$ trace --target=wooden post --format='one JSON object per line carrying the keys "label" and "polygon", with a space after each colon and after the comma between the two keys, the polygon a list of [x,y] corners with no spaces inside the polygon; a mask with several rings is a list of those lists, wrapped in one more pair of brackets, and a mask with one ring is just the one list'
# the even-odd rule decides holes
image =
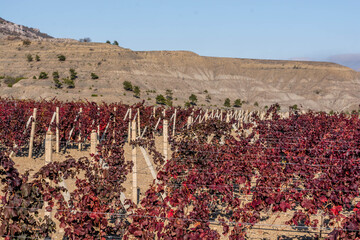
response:
{"label": "wooden post", "polygon": [[53,133],[50,131],[49,130],[46,134],[45,141],[45,164],[47,164],[51,162],[52,162],[52,139]]}
{"label": "wooden post", "polygon": [[128,143],[130,143],[131,139],[131,121],[129,121],[128,126]]}
{"label": "wooden post", "polygon": [[[52,139],[53,133],[51,131],[47,131],[45,138],[45,165],[51,163],[52,161]],[[51,217],[51,212],[48,212],[46,209],[45,211],[45,216]],[[45,201],[45,210],[48,205],[47,201],[46,203]],[[51,186],[51,183],[50,184]]]}
{"label": "wooden post", "polygon": [[33,117],[32,121],[30,137],[29,150],[28,157],[31,158],[32,158],[33,145],[35,132],[36,118],[37,108],[34,108],[33,111]]}
{"label": "wooden post", "polygon": [[175,134],[176,122],[177,109],[175,109],[174,115],[173,126],[173,130],[172,135],[174,138]]}
{"label": "wooden post", "polygon": [[138,119],[137,117],[138,126],[137,124],[138,136],[142,135],[141,134],[140,121],[140,110],[138,107],[137,111]]}
{"label": "wooden post", "polygon": [[168,148],[168,120],[163,120],[163,150],[165,161],[168,159],[167,146]]}
{"label": "wooden post", "polygon": [[[97,138],[97,143],[99,143],[100,138],[99,140],[100,134],[100,124],[98,124],[97,129],[97,134],[98,140]],[[100,108],[98,107],[97,111],[98,109],[99,123],[100,121],[100,113],[99,112]]]}
{"label": "wooden post", "polygon": [[113,124],[113,141],[111,142],[116,143],[115,136],[115,131],[116,117],[116,113],[117,109],[118,108],[114,107],[114,111]]}
{"label": "wooden post", "polygon": [[59,131],[59,107],[56,107],[56,152],[59,153],[60,151],[60,146]]}
{"label": "wooden post", "polygon": [[[132,147],[132,162],[133,160],[132,177],[133,179],[132,186],[133,203],[137,203],[137,168],[136,153],[136,149],[135,145],[133,146]],[[132,140],[135,140],[136,138],[136,121],[132,121],[132,137],[131,135]]]}
{"label": "wooden post", "polygon": [[189,116],[187,120],[187,129],[189,129],[191,122],[191,116]]}
{"label": "wooden post", "polygon": [[91,154],[95,154],[97,151],[97,143],[98,139],[96,130],[92,130],[91,134],[91,138],[90,140],[91,144],[90,151]]}
{"label": "wooden post", "polygon": [[220,110],[220,121],[223,121],[223,110]]}
{"label": "wooden post", "polygon": [[226,123],[229,123],[230,121],[230,117],[228,112],[227,111],[226,118]]}
{"label": "wooden post", "polygon": [[[81,132],[79,132],[78,141],[79,141],[78,146],[78,150],[80,150],[81,152],[82,148],[81,137]],[[80,108],[79,113],[79,119],[82,117],[80,116],[82,112],[82,108]],[[79,128],[81,131],[81,121],[79,121]]]}
{"label": "wooden post", "polygon": [[155,119],[156,113],[156,107],[154,105],[153,110],[153,116]]}

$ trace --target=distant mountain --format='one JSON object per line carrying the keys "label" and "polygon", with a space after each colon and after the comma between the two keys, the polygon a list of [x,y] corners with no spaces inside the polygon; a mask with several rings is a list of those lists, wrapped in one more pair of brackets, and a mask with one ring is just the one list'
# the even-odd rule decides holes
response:
{"label": "distant mountain", "polygon": [[360,71],[360,54],[340,54],[342,55],[338,55],[330,56],[328,59],[329,61],[337,63],[351,68],[357,71]]}
{"label": "distant mountain", "polygon": [[41,32],[40,31],[39,29],[27,27],[25,26],[16,24],[6,20],[0,17],[0,38],[7,38],[11,39],[18,38],[22,39],[26,38],[31,39],[38,39],[53,38],[53,37]]}

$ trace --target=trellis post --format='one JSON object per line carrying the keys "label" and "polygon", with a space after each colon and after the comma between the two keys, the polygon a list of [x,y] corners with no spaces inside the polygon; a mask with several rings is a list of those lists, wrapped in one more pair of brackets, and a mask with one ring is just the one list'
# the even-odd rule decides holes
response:
{"label": "trellis post", "polygon": [[[80,150],[82,150],[81,135],[81,121],[79,121],[79,130],[80,130],[78,138],[79,141],[78,146],[78,150],[82,151]],[[82,108],[80,108],[79,113],[79,118],[81,118]]]}
{"label": "trellis post", "polygon": [[138,123],[137,128],[138,132],[138,136],[141,136],[140,119],[140,110],[138,107],[137,112],[138,117],[137,121]]}
{"label": "trellis post", "polygon": [[165,160],[169,159],[168,158],[168,154],[167,150],[168,144],[168,120],[163,120],[163,151]]}
{"label": "trellis post", "polygon": [[[132,176],[133,180],[132,185],[132,192],[133,202],[136,203],[137,203],[137,169],[136,152],[136,147],[134,144],[132,147],[132,163],[133,161]],[[134,140],[136,139],[136,120],[132,121],[132,129],[131,139]]]}
{"label": "trellis post", "polygon": [[59,153],[60,151],[60,145],[59,130],[59,107],[56,107],[56,152]]}
{"label": "trellis post", "polygon": [[47,164],[51,162],[52,162],[52,141],[53,133],[51,131],[47,131],[45,139],[45,164]]}
{"label": "trellis post", "polygon": [[90,152],[91,154],[95,154],[96,153],[97,143],[98,138],[96,130],[92,130],[90,140],[91,145],[90,148]]}
{"label": "trellis post", "polygon": [[33,150],[33,146],[35,131],[36,120],[37,108],[34,108],[33,111],[33,117],[32,121],[30,137],[29,150],[28,157],[31,158],[32,158]]}
{"label": "trellis post", "polygon": [[172,135],[174,138],[175,134],[176,122],[177,109],[175,109],[174,115],[173,126],[173,130]]}

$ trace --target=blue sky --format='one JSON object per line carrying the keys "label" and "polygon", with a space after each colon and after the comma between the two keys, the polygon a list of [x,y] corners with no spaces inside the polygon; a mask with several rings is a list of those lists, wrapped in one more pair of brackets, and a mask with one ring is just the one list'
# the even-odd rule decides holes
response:
{"label": "blue sky", "polygon": [[105,0],[101,1],[63,0],[58,1],[50,0],[0,0],[0,17],[16,23],[36,28],[55,37],[77,38],[90,37],[92,41],[101,42],[117,40],[121,46],[135,50],[186,50],[193,51],[201,55],[246,58],[277,59],[300,59],[325,60],[338,55],[360,56],[360,0],[354,0],[333,1],[329,0],[240,0],[236,1],[226,0],[183,0],[179,1],[171,0]]}

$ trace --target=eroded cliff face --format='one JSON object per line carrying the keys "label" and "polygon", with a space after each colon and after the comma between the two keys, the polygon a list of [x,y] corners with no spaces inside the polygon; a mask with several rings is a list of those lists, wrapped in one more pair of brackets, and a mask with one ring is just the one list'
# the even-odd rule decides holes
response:
{"label": "eroded cliff face", "polygon": [[12,39],[16,38],[25,39],[35,39],[42,40],[40,39],[54,38],[42,32],[41,33],[39,29],[27,27],[22,25],[16,24],[1,18],[0,19],[0,38],[7,38]]}
{"label": "eroded cliff face", "polygon": [[[203,57],[191,52],[181,51],[134,51],[103,43],[82,43],[75,41],[54,39],[50,40],[32,41],[29,46],[24,46],[22,41],[2,39],[0,43],[0,76],[26,77],[10,88],[2,81],[0,93],[3,97],[28,98],[49,98],[56,97],[62,100],[83,99],[112,102],[119,101],[126,103],[133,103],[143,99],[150,104],[154,104],[156,95],[165,93],[166,88],[174,92],[174,105],[183,105],[191,94],[196,94],[199,100],[197,105],[214,106],[222,106],[225,98],[229,98],[233,101],[238,98],[250,102],[243,107],[252,108],[256,101],[261,107],[275,103],[280,103],[284,108],[296,104],[306,109],[323,110],[338,110],[357,109],[360,102],[360,78],[359,73],[351,69],[334,63],[318,62],[284,61],[247,59]],[[75,69],[78,74],[75,84],[75,88],[69,89],[65,86],[61,89],[55,89],[51,74],[55,71],[59,71],[60,79],[68,77],[70,68]],[[125,80],[130,81],[141,88],[141,99],[134,98],[131,93],[124,90],[122,84]],[[33,79],[33,76],[39,77],[40,72],[48,72],[49,79]],[[25,55],[40,56],[40,61],[35,60],[28,62]],[[100,78],[96,80],[91,79],[90,73],[96,73]],[[61,62],[57,59],[59,54],[66,56],[66,60]],[[210,95],[211,101],[205,102],[206,95]]]}

